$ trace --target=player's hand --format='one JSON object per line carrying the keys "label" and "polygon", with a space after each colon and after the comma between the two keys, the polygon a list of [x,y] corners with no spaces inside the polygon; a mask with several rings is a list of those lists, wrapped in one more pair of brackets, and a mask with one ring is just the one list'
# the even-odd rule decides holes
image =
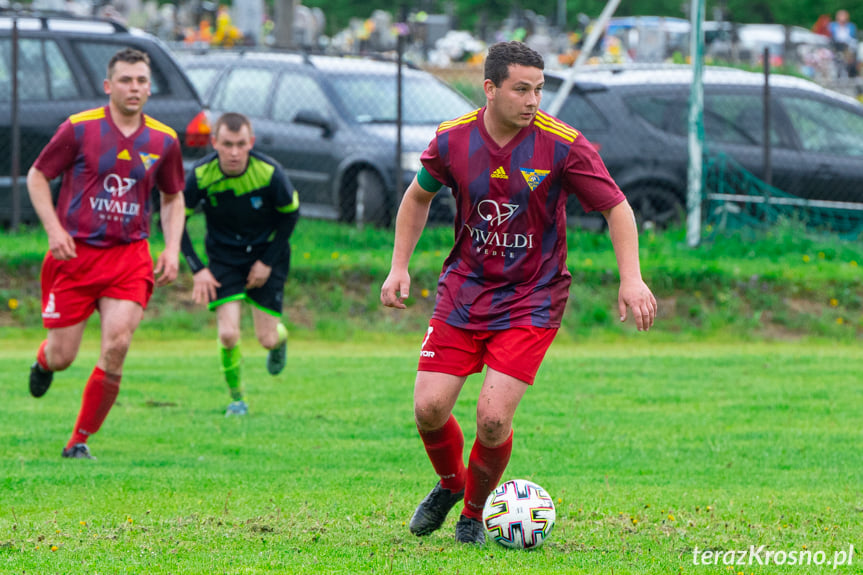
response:
{"label": "player's hand", "polygon": [[216,299],[217,295],[217,288],[221,287],[221,283],[216,280],[209,268],[203,268],[194,274],[193,279],[193,298],[196,304],[206,304]]}
{"label": "player's hand", "polygon": [[648,331],[654,322],[658,308],[656,299],[646,284],[640,278],[636,281],[622,282],[620,288],[618,302],[620,317],[620,321],[625,321],[627,317],[627,307],[631,308],[635,321],[636,325],[639,331]]}
{"label": "player's hand", "polygon": [[381,301],[384,306],[402,309],[406,308],[404,301],[409,297],[410,285],[410,277],[407,271],[398,271],[391,270],[381,289]]}
{"label": "player's hand", "polygon": [[77,257],[76,246],[73,238],[65,229],[61,228],[59,230],[48,234],[49,246],[49,250],[52,256],[55,260],[62,261],[68,260]]}
{"label": "player's hand", "polygon": [[156,286],[161,287],[165,286],[173,282],[177,278],[179,267],[179,254],[173,251],[165,250],[158,257],[154,270],[156,277]]}
{"label": "player's hand", "polygon": [[272,269],[272,267],[265,264],[258,259],[252,266],[247,277],[246,290],[250,289],[262,287],[267,281],[270,276]]}

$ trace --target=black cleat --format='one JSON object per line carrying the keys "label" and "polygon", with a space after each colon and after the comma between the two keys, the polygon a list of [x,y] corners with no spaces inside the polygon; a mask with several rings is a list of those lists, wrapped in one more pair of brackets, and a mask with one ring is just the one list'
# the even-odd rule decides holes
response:
{"label": "black cleat", "polygon": [[90,452],[88,446],[84,443],[78,443],[69,448],[64,448],[62,452],[62,458],[88,459],[96,459]]}
{"label": "black cleat", "polygon": [[36,361],[30,368],[29,385],[29,389],[32,396],[36,398],[42,397],[48,390],[52,384],[54,372],[50,371],[45,371]]}
{"label": "black cleat", "polygon": [[485,542],[485,531],[482,522],[478,520],[465,515],[461,515],[456,525],[455,536],[456,541],[461,543],[483,545]]}
{"label": "black cleat", "polygon": [[455,493],[442,487],[439,481],[431,492],[424,498],[416,509],[410,521],[409,527],[411,532],[418,536],[425,536],[439,529],[444,522],[448,513],[454,505],[464,498],[464,489]]}

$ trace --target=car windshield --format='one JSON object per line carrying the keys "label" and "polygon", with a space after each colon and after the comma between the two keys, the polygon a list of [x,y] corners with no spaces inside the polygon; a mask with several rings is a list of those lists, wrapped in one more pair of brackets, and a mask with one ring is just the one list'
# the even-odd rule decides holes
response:
{"label": "car windshield", "polygon": [[[392,123],[396,121],[397,107],[397,93],[395,76],[365,75],[336,75],[330,77],[333,88],[350,118],[359,123]],[[454,91],[431,76],[426,77],[405,75],[403,79],[403,123],[408,124],[436,124],[452,119],[475,109],[471,103]]]}

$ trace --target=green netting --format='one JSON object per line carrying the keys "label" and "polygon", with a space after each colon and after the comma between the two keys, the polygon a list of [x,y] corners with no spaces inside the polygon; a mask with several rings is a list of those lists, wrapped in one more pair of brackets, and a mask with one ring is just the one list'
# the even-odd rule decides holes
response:
{"label": "green netting", "polygon": [[769,185],[749,172],[733,159],[721,152],[705,154],[703,196],[705,223],[709,234],[744,228],[765,228],[774,225],[783,220],[799,221],[813,231],[820,231],[853,240],[863,239],[863,203],[839,202],[800,198]]}

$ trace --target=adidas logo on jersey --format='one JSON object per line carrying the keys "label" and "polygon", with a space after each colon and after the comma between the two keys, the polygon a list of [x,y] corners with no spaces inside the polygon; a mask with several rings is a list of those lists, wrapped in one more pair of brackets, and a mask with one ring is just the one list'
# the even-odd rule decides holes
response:
{"label": "adidas logo on jersey", "polygon": [[496,169],[491,175],[492,178],[507,179],[508,179],[508,176],[502,166]]}

